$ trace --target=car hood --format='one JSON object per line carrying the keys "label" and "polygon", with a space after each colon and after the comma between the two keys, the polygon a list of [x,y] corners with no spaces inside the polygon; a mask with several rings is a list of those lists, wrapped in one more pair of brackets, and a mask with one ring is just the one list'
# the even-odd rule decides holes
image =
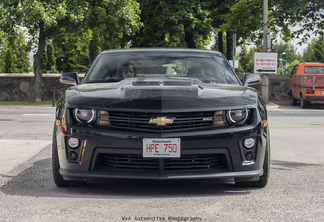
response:
{"label": "car hood", "polygon": [[116,83],[98,83],[84,84],[69,88],[66,92],[66,96],[67,106],[73,108],[94,108],[99,109],[104,107],[112,110],[116,109],[120,110],[137,111],[141,110],[157,112],[171,112],[188,111],[232,109],[245,107],[246,108],[256,107],[258,98],[257,90],[239,85],[227,85],[211,83],[204,83],[196,79],[173,78],[159,79],[130,78]]}

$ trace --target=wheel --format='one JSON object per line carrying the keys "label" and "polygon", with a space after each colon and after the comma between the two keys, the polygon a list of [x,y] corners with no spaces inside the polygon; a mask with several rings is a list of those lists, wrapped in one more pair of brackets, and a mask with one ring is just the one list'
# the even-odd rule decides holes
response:
{"label": "wheel", "polygon": [[300,105],[302,109],[303,107],[303,109],[307,108],[307,107],[309,103],[308,101],[303,98],[303,95],[301,95]]}
{"label": "wheel", "polygon": [[57,148],[56,133],[56,126],[54,126],[53,138],[52,143],[52,168],[54,183],[59,187],[64,187],[81,186],[85,186],[87,183],[87,181],[78,181],[64,180],[62,175],[59,172],[60,167],[59,164]]}
{"label": "wheel", "polygon": [[259,180],[255,181],[251,181],[235,182],[235,185],[242,187],[261,187],[261,188],[266,186],[268,182],[270,174],[270,134],[268,133],[267,145],[264,160],[263,171],[263,175],[259,177]]}
{"label": "wheel", "polygon": [[297,101],[293,96],[292,91],[290,94],[290,102],[291,106],[296,106],[297,105]]}

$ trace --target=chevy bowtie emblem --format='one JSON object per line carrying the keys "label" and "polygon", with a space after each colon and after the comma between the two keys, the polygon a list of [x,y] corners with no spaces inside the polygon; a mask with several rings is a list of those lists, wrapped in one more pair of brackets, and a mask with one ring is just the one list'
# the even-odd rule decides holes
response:
{"label": "chevy bowtie emblem", "polygon": [[172,124],[175,118],[159,117],[155,118],[151,118],[149,122],[151,124],[155,124],[160,126],[164,126],[168,124]]}

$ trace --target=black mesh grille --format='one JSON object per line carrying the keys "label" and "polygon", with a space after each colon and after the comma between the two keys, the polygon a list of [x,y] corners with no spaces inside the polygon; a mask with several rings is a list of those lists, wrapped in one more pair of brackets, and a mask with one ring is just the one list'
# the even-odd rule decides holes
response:
{"label": "black mesh grille", "polygon": [[134,155],[114,154],[101,154],[99,157],[99,166],[108,168],[113,169],[135,170],[158,170],[159,168],[159,163],[158,159],[150,160],[152,159],[143,159],[141,155]]}
{"label": "black mesh grille", "polygon": [[[208,128],[213,126],[214,112],[203,112],[179,113],[150,113],[128,112],[117,112],[109,111],[110,124],[114,127],[128,129],[133,130],[150,131],[159,132],[184,130]],[[149,123],[151,118],[156,118],[161,117],[174,118],[173,123],[165,126],[157,126],[159,125]]]}
{"label": "black mesh grille", "polygon": [[207,154],[203,154],[205,155],[190,155],[182,157],[180,160],[172,159],[165,159],[164,162],[164,170],[193,170],[208,169],[212,169],[215,167],[221,166],[223,164],[221,155],[217,154],[211,154],[213,155]]}
{"label": "black mesh grille", "polygon": [[222,154],[206,154],[188,155],[184,155],[179,159],[153,159],[155,158],[149,159],[144,158],[140,155],[132,154],[127,155],[123,154],[100,154],[98,160],[97,167],[109,169],[114,170],[114,169],[129,170],[141,170],[156,171],[160,170],[169,171],[180,171],[203,170],[211,170],[219,167],[224,165],[224,158]]}

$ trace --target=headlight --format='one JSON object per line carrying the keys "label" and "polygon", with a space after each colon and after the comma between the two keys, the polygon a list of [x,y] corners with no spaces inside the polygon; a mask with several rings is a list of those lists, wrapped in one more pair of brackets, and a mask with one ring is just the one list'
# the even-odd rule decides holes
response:
{"label": "headlight", "polygon": [[246,122],[249,116],[249,110],[245,109],[240,109],[242,110],[231,110],[227,111],[227,118],[230,124],[233,125],[242,124]]}
{"label": "headlight", "polygon": [[88,123],[93,123],[96,119],[96,111],[92,109],[90,110],[82,109],[78,109],[78,108],[74,110],[74,115],[75,119],[79,122]]}

